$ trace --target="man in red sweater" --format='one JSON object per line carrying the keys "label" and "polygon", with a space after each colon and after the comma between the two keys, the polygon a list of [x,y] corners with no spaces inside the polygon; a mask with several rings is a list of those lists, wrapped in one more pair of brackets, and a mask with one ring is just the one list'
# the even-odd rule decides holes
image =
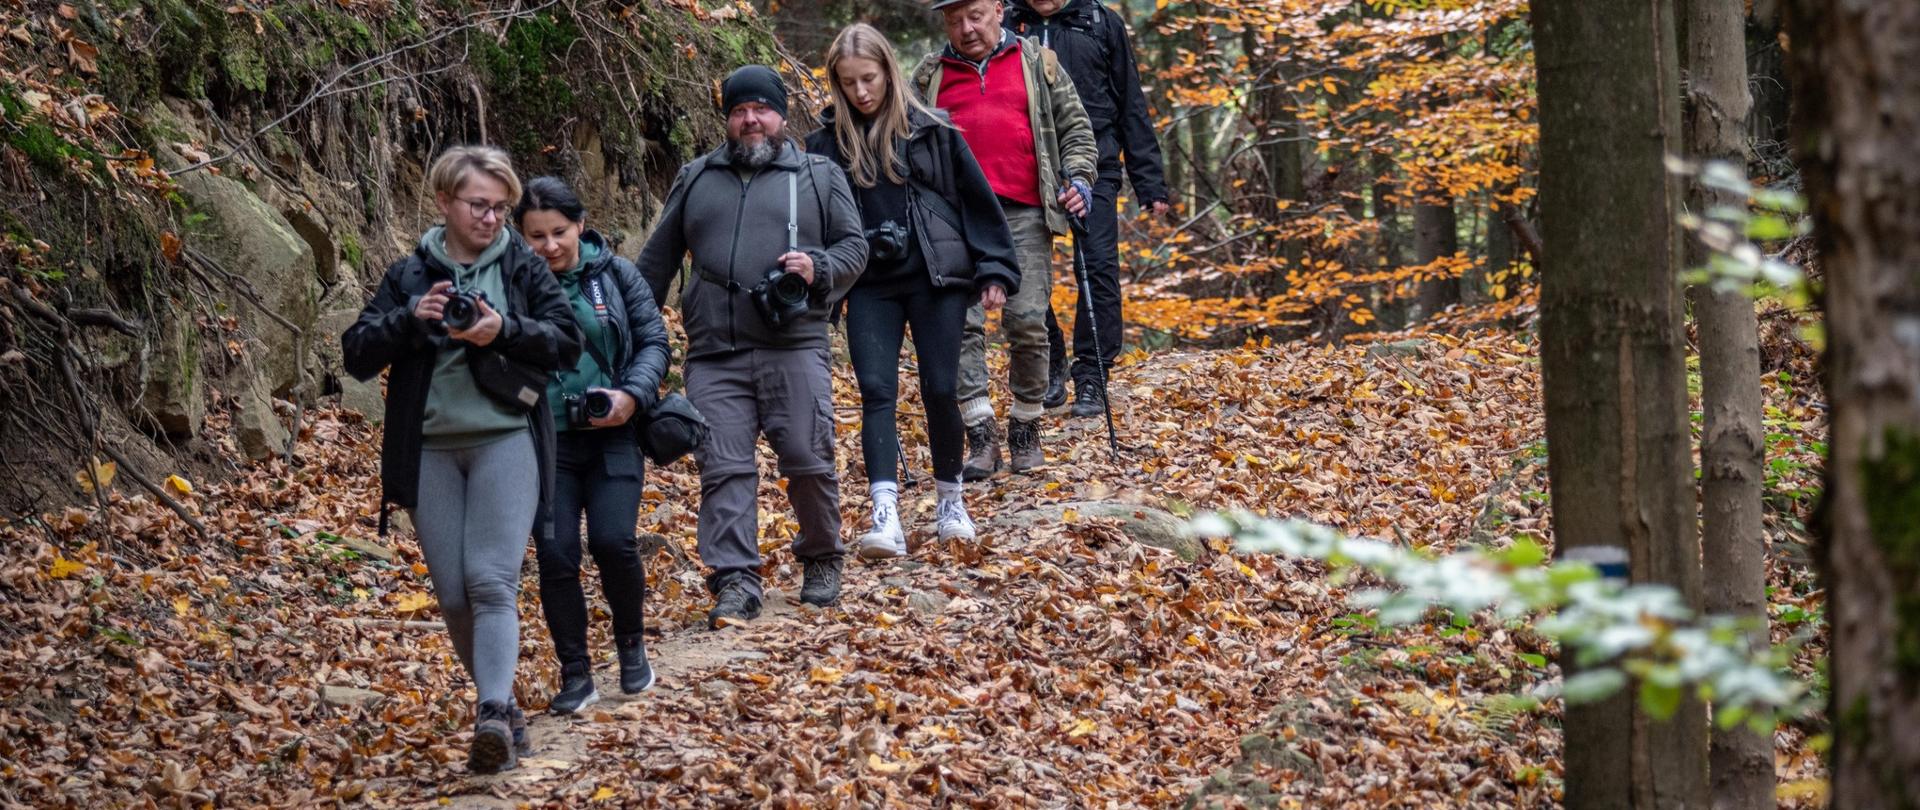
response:
{"label": "man in red sweater", "polygon": [[[1001,26],[1005,8],[1001,0],[934,0],[930,7],[942,13],[948,45],[922,61],[915,72],[913,85],[929,100],[947,112],[977,158],[1007,217],[1021,268],[1020,290],[1004,302],[1001,327],[1010,345],[1009,381],[1014,400],[1009,411],[1007,441],[1013,472],[1026,472],[1045,464],[1039,441],[1039,425],[1048,379],[1048,339],[1045,322],[1050,297],[1053,236],[1069,234],[1069,216],[1082,217],[1089,209],[1099,153],[1090,122],[1069,76],[1052,52],[1033,40],[1017,38]],[[985,363],[985,309],[978,303],[969,312],[963,338],[958,392],[970,450],[962,473],[965,480],[982,480],[1003,467]],[[982,296],[1002,296],[1004,292],[991,286]]]}

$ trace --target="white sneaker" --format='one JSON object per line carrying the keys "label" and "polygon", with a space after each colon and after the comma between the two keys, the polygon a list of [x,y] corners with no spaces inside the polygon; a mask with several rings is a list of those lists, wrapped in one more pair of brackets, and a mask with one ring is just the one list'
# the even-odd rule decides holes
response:
{"label": "white sneaker", "polygon": [[939,501],[936,509],[937,533],[940,540],[959,539],[970,541],[976,539],[976,529],[965,509],[963,502],[957,499]]}
{"label": "white sneaker", "polygon": [[873,517],[874,528],[859,539],[859,554],[862,559],[875,560],[886,559],[904,556],[907,551],[904,531],[900,524],[896,506],[891,503],[882,502],[875,505]]}

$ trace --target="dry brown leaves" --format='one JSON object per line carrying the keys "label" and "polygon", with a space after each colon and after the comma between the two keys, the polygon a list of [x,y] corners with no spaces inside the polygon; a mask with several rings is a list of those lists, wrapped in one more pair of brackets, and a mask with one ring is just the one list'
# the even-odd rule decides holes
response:
{"label": "dry brown leaves", "polygon": [[[1113,521],[1084,517],[1059,505],[1098,500],[1177,512],[1236,506],[1316,518],[1349,530],[1434,547],[1546,531],[1537,364],[1530,346],[1505,334],[1333,348],[1294,345],[1131,357],[1115,374],[1124,458],[1110,462],[1096,420],[1051,421],[1048,471],[971,487],[981,541],[943,544],[930,537],[932,494],[924,482],[904,498],[917,549],[908,563],[850,566],[842,604],[828,611],[782,608],[748,626],[710,634],[697,626],[708,601],[692,554],[696,483],[689,462],[652,472],[641,527],[668,540],[649,560],[648,618],[661,685],[635,700],[612,699],[569,726],[542,722],[536,760],[518,776],[481,780],[463,773],[471,695],[424,595],[429,586],[409,533],[395,532],[390,563],[371,545],[378,430],[353,415],[325,411],[310,423],[297,470],[273,462],[187,496],[234,547],[196,547],[172,513],[115,483],[107,515],[79,509],[0,531],[0,805],[273,806],[345,801],[397,807],[447,794],[483,806],[535,805],[1122,807],[1177,805],[1256,740],[1279,740],[1293,756],[1251,757],[1219,782],[1307,806],[1544,806],[1557,800],[1560,735],[1547,713],[1501,710],[1497,699],[1548,676],[1517,656],[1545,651],[1525,630],[1435,627],[1376,637],[1343,603],[1344,589],[1313,566],[1204,548],[1193,561],[1131,541]],[[855,388],[842,363],[836,385],[848,536],[865,530]],[[768,459],[762,522],[770,589],[791,594],[799,576],[786,544],[794,529]],[[538,708],[557,679],[533,588],[523,600],[522,700]],[[927,469],[916,397],[903,406],[908,458]],[[379,699],[361,707],[323,702],[322,686],[370,689]],[[596,651],[609,649],[604,619],[594,626]]]}

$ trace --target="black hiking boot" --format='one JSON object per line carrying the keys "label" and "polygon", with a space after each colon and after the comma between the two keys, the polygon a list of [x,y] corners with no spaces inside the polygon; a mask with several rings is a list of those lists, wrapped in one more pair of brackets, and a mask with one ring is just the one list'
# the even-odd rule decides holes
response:
{"label": "black hiking boot", "polygon": [[563,715],[572,715],[601,699],[588,666],[571,664],[563,667],[561,690],[551,699],[550,708],[553,713]]}
{"label": "black hiking boot", "polygon": [[1003,468],[1003,458],[1000,447],[1000,438],[992,419],[988,419],[966,428],[966,442],[969,452],[963,467],[962,476],[963,481],[974,481],[987,480]]}
{"label": "black hiking boot", "polygon": [[1106,393],[1103,385],[1096,380],[1075,381],[1075,399],[1070,412],[1072,417],[1084,417],[1099,416],[1105,412],[1107,405]]}
{"label": "black hiking boot", "polygon": [[1039,441],[1039,420],[1029,420],[1009,419],[1008,446],[1011,459],[1011,468],[1014,473],[1026,473],[1045,465]]}
{"label": "black hiking boot", "polygon": [[468,766],[470,772],[477,774],[492,774],[511,769],[518,764],[511,729],[513,712],[507,703],[496,701],[488,701],[480,704],[476,713],[476,726],[469,753]]}
{"label": "black hiking boot", "polygon": [[1060,363],[1050,363],[1047,387],[1044,392],[1042,404],[1047,411],[1052,411],[1065,405],[1067,397],[1066,375]]}
{"label": "black hiking boot", "polygon": [[760,598],[754,595],[744,583],[733,581],[722,585],[717,595],[715,606],[709,612],[708,617],[710,629],[717,630],[723,626],[723,620],[738,622],[749,621],[758,617],[762,606]]}
{"label": "black hiking boot", "polygon": [[655,674],[650,665],[642,636],[638,633],[616,637],[616,649],[620,672],[620,684],[622,693],[630,695],[641,693],[655,684]]}
{"label": "black hiking boot", "polygon": [[803,561],[804,578],[799,600],[806,604],[824,608],[833,605],[840,597],[843,559],[840,554],[829,554]]}

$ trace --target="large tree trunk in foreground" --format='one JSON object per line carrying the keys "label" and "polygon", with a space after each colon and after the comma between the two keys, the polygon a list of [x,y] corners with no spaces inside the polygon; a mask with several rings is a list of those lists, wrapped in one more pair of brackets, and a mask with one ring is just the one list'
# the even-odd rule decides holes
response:
{"label": "large tree trunk in foreground", "polygon": [[[1754,302],[1745,290],[1699,286],[1689,290],[1697,324],[1702,377],[1702,556],[1711,562],[1704,584],[1704,607],[1709,613],[1744,616],[1758,623],[1752,641],[1757,646],[1767,645],[1766,560],[1762,521],[1763,441],[1759,349]],[[1750,104],[1745,67],[1744,15],[1741,0],[1686,0],[1681,41],[1687,75],[1686,116],[1686,154],[1693,159],[1724,161],[1744,170],[1748,159],[1744,129]],[[1757,734],[1743,724],[1711,731],[1709,762],[1713,806],[1718,810],[1741,810],[1772,805],[1776,781],[1771,734]],[[1741,195],[1713,189],[1695,180],[1689,187],[1689,209],[1701,215],[1717,206],[1745,206]],[[1689,267],[1706,267],[1709,255],[1696,241],[1689,249]]]}
{"label": "large tree trunk in foreground", "polygon": [[1920,807],[1920,155],[1920,86],[1913,71],[1920,62],[1920,3],[1877,0],[1798,0],[1789,5],[1795,99],[1794,138],[1812,207],[1825,286],[1826,364],[1831,421],[1821,556],[1831,629],[1832,807],[1850,810]]}
{"label": "large tree trunk in foreground", "polygon": [[[1533,5],[1539,80],[1541,133],[1542,351],[1554,531],[1561,553],[1580,559],[1625,559],[1633,581],[1669,583],[1698,607],[1700,576],[1678,297],[1677,183],[1663,167],[1664,156],[1677,145],[1681,129],[1672,5],[1664,0],[1541,0]],[[1640,713],[1630,690],[1600,702],[1566,707],[1566,808],[1692,808],[1706,804],[1706,728],[1704,706],[1688,699],[1668,721]]]}

